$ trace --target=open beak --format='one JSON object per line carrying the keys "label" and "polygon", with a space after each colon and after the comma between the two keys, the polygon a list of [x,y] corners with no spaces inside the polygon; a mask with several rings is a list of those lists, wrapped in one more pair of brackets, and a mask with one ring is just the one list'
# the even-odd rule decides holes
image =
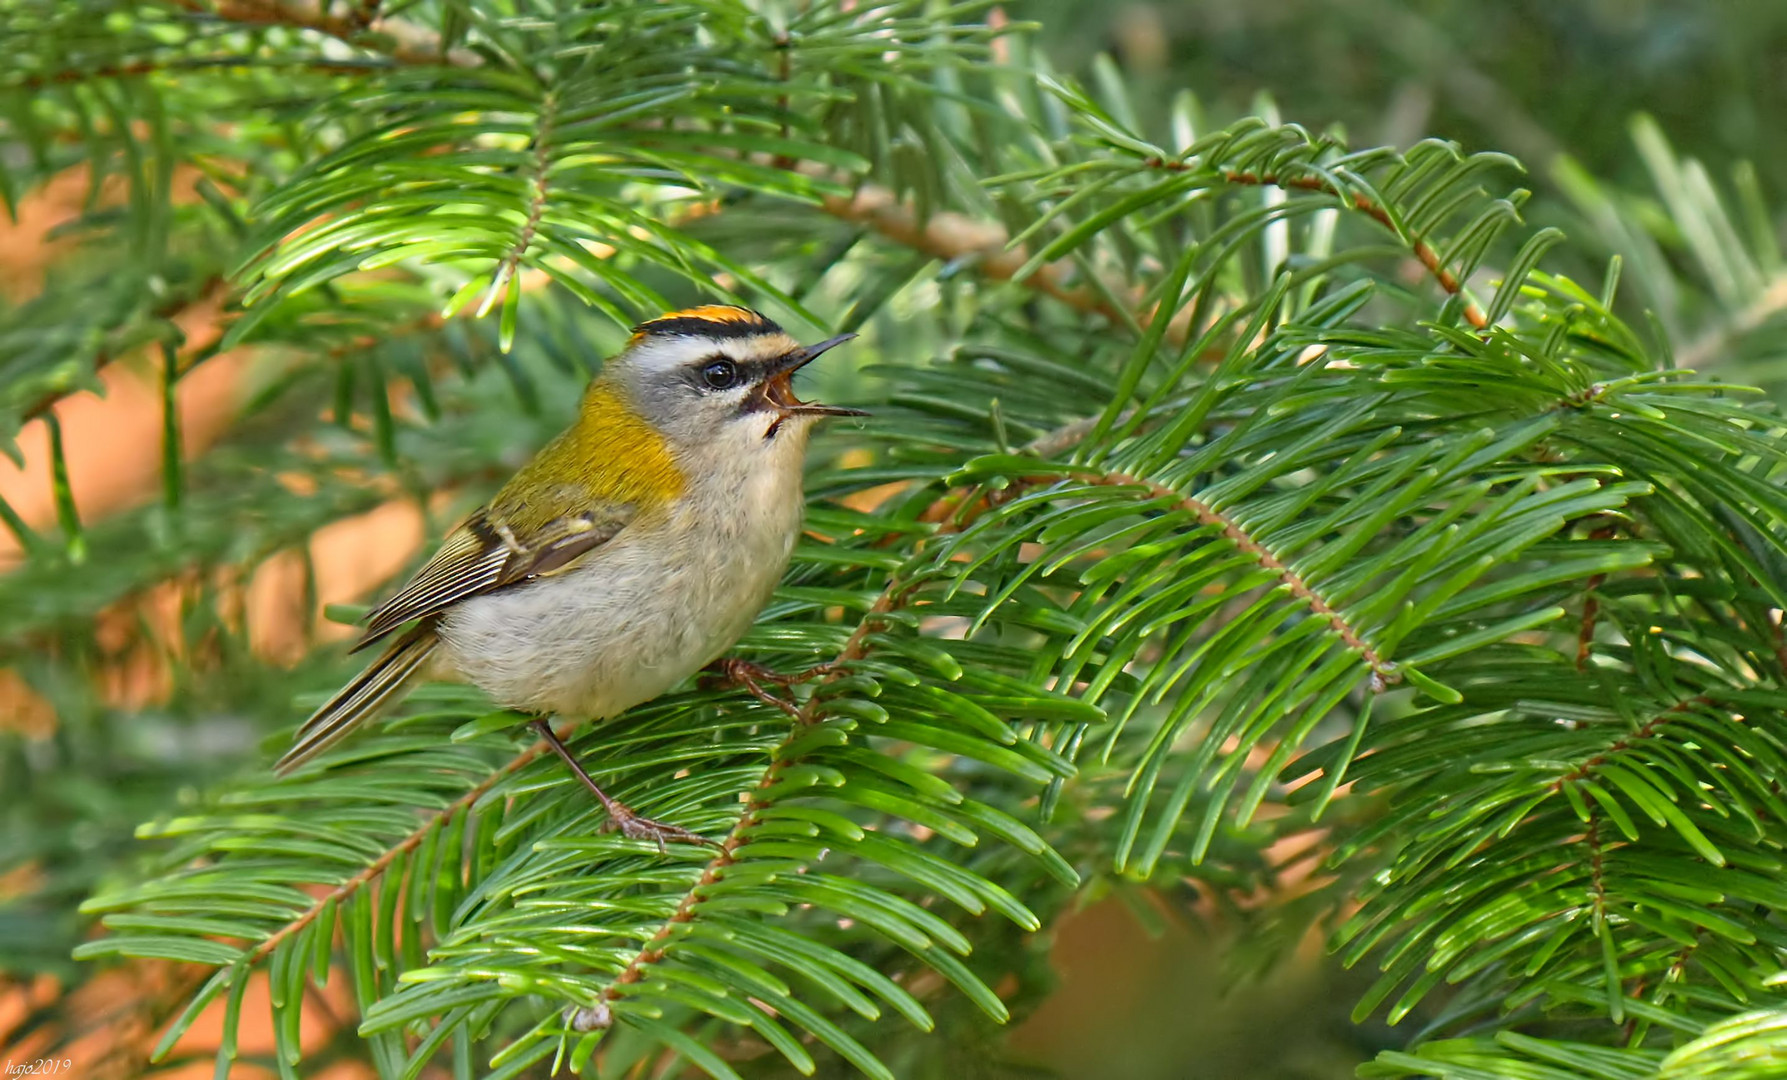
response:
{"label": "open beak", "polygon": [[868,416],[865,410],[801,401],[795,395],[792,388],[792,377],[795,372],[831,349],[856,337],[850,332],[789,353],[780,362],[777,369],[764,383],[764,399],[783,415],[836,416]]}

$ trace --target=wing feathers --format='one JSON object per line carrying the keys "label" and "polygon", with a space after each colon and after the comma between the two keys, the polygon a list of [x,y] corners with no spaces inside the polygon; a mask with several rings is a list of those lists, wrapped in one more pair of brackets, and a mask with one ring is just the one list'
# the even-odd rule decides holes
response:
{"label": "wing feathers", "polygon": [[438,641],[430,624],[416,628],[395,643],[313,714],[298,731],[294,745],[274,766],[280,776],[291,772],[335,744],[363,722],[395,702],[432,653]]}
{"label": "wing feathers", "polygon": [[490,589],[501,583],[505,567],[515,554],[500,542],[492,544],[470,522],[452,534],[437,552],[398,593],[369,614],[365,634],[354,650],[363,649],[411,620],[435,613],[468,596]]}
{"label": "wing feathers", "polygon": [[565,567],[581,556],[604,544],[619,531],[619,524],[599,525],[580,518],[577,523],[568,529],[566,534],[541,546],[534,555],[526,569],[526,577],[535,577],[550,574]]}
{"label": "wing feathers", "polygon": [[561,570],[616,536],[635,517],[636,505],[612,501],[590,507],[587,493],[569,501],[587,507],[579,512],[551,517],[550,503],[567,501],[560,491],[544,505],[497,496],[496,509],[482,508],[446,537],[440,548],[400,590],[368,615],[365,634],[355,648],[356,652],[417,619],[420,623],[400,638],[300,726],[293,748],[275,765],[279,774],[290,772],[336,743],[361,723],[395,703],[424,666],[437,645],[436,616],[468,598]]}
{"label": "wing feathers", "polygon": [[366,634],[354,648],[361,649],[414,620],[424,620],[392,645],[308,719],[298,730],[294,747],[276,764],[276,772],[287,774],[336,743],[363,722],[396,702],[439,643],[434,628],[435,616],[466,598],[562,569],[615,536],[632,517],[631,507],[611,507],[556,519],[525,539],[518,539],[511,530],[482,510],[453,532],[434,555],[398,593],[368,615]]}
{"label": "wing feathers", "polygon": [[560,569],[614,537],[632,517],[631,507],[618,507],[563,517],[548,523],[534,535],[519,539],[486,511],[480,511],[450,535],[439,550],[399,592],[369,614],[365,634],[354,650],[365,648],[410,621],[436,615],[466,598]]}

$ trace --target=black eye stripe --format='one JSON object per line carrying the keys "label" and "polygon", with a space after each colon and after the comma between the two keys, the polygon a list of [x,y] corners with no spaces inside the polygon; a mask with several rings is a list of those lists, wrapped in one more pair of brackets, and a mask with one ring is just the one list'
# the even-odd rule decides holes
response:
{"label": "black eye stripe", "polygon": [[682,369],[682,378],[691,385],[702,390],[719,389],[706,376],[708,369],[717,364],[730,364],[735,372],[730,388],[753,385],[768,377],[775,366],[774,362],[741,360],[721,352],[715,352],[687,363]]}

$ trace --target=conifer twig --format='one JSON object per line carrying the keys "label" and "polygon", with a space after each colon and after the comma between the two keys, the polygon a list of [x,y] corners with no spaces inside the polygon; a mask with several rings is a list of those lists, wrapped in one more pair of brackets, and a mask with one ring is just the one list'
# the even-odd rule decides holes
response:
{"label": "conifer twig", "polygon": [[1088,478],[1088,482],[1109,486],[1138,486],[1146,490],[1151,498],[1175,500],[1178,508],[1196,517],[1200,524],[1214,526],[1238,549],[1258,562],[1261,567],[1275,574],[1292,595],[1305,604],[1314,615],[1327,621],[1335,634],[1366,663],[1372,673],[1372,690],[1380,692],[1401,680],[1400,672],[1373,647],[1354,626],[1301,576],[1231,518],[1203,501],[1151,480],[1114,472]]}
{"label": "conifer twig", "polygon": [[[1009,246],[1009,234],[1002,226],[950,211],[934,212],[921,223],[915,210],[882,186],[864,183],[850,197],[827,196],[821,204],[827,213],[842,220],[869,227],[886,239],[945,261],[971,260],[980,275],[992,281],[1011,281],[1030,258],[1026,248]],[[1464,298],[1463,318],[1478,330],[1487,328],[1487,316],[1424,237],[1403,237],[1386,209],[1362,193],[1352,193],[1350,199],[1320,177],[1285,177],[1228,169],[1220,174],[1223,180],[1234,185],[1269,186],[1326,193],[1345,200],[1349,206],[1396,234],[1446,293]],[[1143,325],[1153,316],[1148,310],[1127,315],[1111,305],[1106,296],[1119,291],[1115,286],[1104,289],[1071,283],[1075,270],[1072,260],[1064,259],[1042,265],[1024,279],[1024,283],[1082,313],[1101,315],[1115,324],[1123,324],[1131,317]],[[1177,313],[1167,329],[1166,341],[1182,346],[1191,333],[1190,308]],[[1196,165],[1154,157],[1143,160],[1146,167],[1171,171],[1190,171]]]}
{"label": "conifer twig", "polygon": [[355,46],[386,55],[399,63],[415,65],[446,64],[453,66],[474,66],[479,62],[476,54],[462,48],[443,52],[440,36],[400,19],[367,19],[364,12],[356,10],[346,15],[332,15],[328,0],[313,3],[283,0],[173,0],[188,11],[247,25],[280,26],[316,32]]}
{"label": "conifer twig", "polygon": [[340,902],[368,883],[379,878],[399,857],[413,850],[423,842],[431,831],[472,805],[499,782],[525,766],[546,751],[547,744],[541,740],[523,750],[453,802],[429,815],[416,829],[384,851],[379,857],[328,893],[316,899],[307,910],[264,940],[248,955],[247,962],[252,965],[268,957],[281,942],[309,925],[332,902]]}
{"label": "conifer twig", "polygon": [[[221,298],[225,288],[224,279],[220,275],[207,278],[197,286],[196,294],[171,298],[150,311],[150,318],[172,323],[185,313],[215,299]],[[23,410],[19,417],[20,425],[45,417],[59,402],[74,392],[57,388],[44,394]],[[129,353],[120,353],[108,347],[102,347],[94,354],[91,371],[96,374]]]}
{"label": "conifer twig", "polygon": [[[580,1030],[594,1030],[611,1024],[610,1004],[625,994],[620,988],[643,979],[646,969],[663,958],[675,927],[694,918],[704,890],[722,877],[727,867],[735,863],[737,850],[745,843],[745,832],[757,822],[759,814],[768,806],[760,794],[778,783],[781,773],[798,759],[778,757],[781,750],[803,735],[809,726],[822,720],[821,703],[816,693],[802,706],[787,735],[771,753],[772,760],[742,805],[738,817],[720,847],[682,897],[674,911],[599,996],[594,1006],[574,1011],[572,1024]],[[826,669],[825,682],[842,676],[844,666],[867,655],[869,637],[885,615],[899,605],[908,585],[896,573],[865,613],[832,660],[821,666]],[[940,532],[950,531],[946,525]]]}
{"label": "conifer twig", "polygon": [[1565,784],[1587,779],[1611,757],[1629,748],[1635,743],[1654,737],[1657,732],[1685,712],[1714,704],[1707,694],[1699,694],[1678,702],[1652,717],[1635,730],[1617,739],[1602,750],[1573,768],[1553,782],[1550,787],[1553,792],[1561,791]]}
{"label": "conifer twig", "polygon": [[[1439,255],[1424,237],[1403,235],[1386,209],[1361,191],[1346,195],[1325,179],[1315,176],[1284,177],[1241,170],[1224,170],[1221,175],[1229,184],[1267,186],[1320,192],[1335,196],[1403,239],[1414,255],[1447,294],[1460,297],[1465,301],[1463,313],[1466,320],[1477,330],[1487,329],[1487,315],[1466,293],[1463,283],[1442,263]],[[1174,171],[1185,171],[1195,166],[1151,157],[1146,163],[1151,167]]]}
{"label": "conifer twig", "polygon": [[[1001,226],[952,211],[936,211],[921,223],[915,210],[886,188],[865,182],[850,197],[826,196],[821,205],[828,214],[845,221],[869,227],[884,238],[947,262],[970,260],[980,276],[995,281],[1011,281],[1030,258],[1024,247],[1009,247],[1009,233]],[[1042,265],[1024,280],[1026,285],[1083,313],[1102,315],[1114,323],[1123,323],[1126,317],[1093,288],[1069,283],[1074,268],[1068,259]]]}

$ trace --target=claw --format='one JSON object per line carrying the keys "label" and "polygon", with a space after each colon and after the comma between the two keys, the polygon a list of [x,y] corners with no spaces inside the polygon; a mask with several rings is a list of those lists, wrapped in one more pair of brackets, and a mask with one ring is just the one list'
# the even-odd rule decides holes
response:
{"label": "claw", "polygon": [[615,828],[630,839],[650,839],[656,842],[660,854],[667,854],[666,840],[720,847],[718,843],[684,828],[642,817],[628,807],[604,793],[565,745],[546,719],[536,718],[532,725],[541,737],[560,757],[576,777],[599,801],[609,816],[608,827]]}
{"label": "claw", "polygon": [[723,685],[741,686],[760,701],[782,711],[795,720],[802,719],[799,708],[792,700],[771,693],[763,688],[763,683],[771,683],[787,688],[810,677],[810,673],[794,676],[782,675],[760,664],[733,657],[726,657],[709,666],[714,678]]}
{"label": "claw", "polygon": [[710,846],[718,846],[716,842],[683,827],[646,818],[616,804],[610,810],[609,827],[613,828],[629,839],[648,839],[655,842],[661,855],[667,853],[666,841]]}

